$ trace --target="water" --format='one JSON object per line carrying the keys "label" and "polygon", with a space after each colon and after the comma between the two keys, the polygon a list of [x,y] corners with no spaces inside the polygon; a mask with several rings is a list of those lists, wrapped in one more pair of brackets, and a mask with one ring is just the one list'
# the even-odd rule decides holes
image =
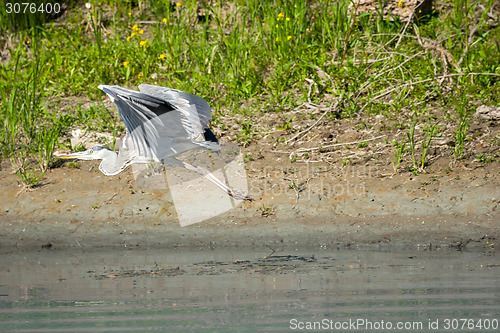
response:
{"label": "water", "polygon": [[500,264],[496,253],[487,251],[465,252],[449,249],[428,251],[364,248],[354,250],[334,250],[306,249],[286,252],[267,249],[257,251],[175,250],[133,250],[67,251],[45,250],[0,255],[0,332],[205,332],[303,331],[309,328],[318,328],[327,331],[384,332],[389,331],[402,332],[396,325],[403,325],[410,332],[468,331],[500,332]]}

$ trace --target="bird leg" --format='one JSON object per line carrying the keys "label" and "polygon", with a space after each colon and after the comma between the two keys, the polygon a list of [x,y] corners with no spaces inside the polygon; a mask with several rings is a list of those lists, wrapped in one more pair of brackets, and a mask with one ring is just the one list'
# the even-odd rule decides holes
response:
{"label": "bird leg", "polygon": [[208,170],[202,167],[198,166],[196,167],[186,162],[180,161],[185,168],[189,170],[193,171],[201,175],[213,183],[224,191],[230,196],[235,199],[238,200],[252,201],[253,200],[241,192],[230,188],[220,180],[216,177]]}

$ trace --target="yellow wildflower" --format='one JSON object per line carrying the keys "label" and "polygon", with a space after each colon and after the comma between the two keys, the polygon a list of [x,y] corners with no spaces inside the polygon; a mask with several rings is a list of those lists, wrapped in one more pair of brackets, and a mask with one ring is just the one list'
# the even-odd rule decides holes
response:
{"label": "yellow wildflower", "polygon": [[284,14],[283,12],[282,12],[278,14],[278,20],[283,19],[285,15]]}
{"label": "yellow wildflower", "polygon": [[276,41],[279,41],[279,37],[276,37]]}
{"label": "yellow wildflower", "polygon": [[130,16],[133,14],[130,12],[127,14]]}
{"label": "yellow wildflower", "polygon": [[132,28],[132,30],[136,31],[139,30],[138,26],[136,25],[135,24]]}
{"label": "yellow wildflower", "polygon": [[144,32],[143,28],[142,30],[141,28],[138,32],[140,33],[138,34],[143,34]]}
{"label": "yellow wildflower", "polygon": [[158,57],[159,60],[164,60],[166,56],[165,54],[160,54]]}
{"label": "yellow wildflower", "polygon": [[278,28],[279,26],[277,23],[275,27]]}
{"label": "yellow wildflower", "polygon": [[290,40],[292,37],[293,36],[287,36],[287,40]]}
{"label": "yellow wildflower", "polygon": [[147,45],[148,41],[146,40],[142,40],[144,41],[140,41],[140,47],[143,47]]}
{"label": "yellow wildflower", "polygon": [[128,61],[124,61],[123,64],[124,67],[128,67],[129,62]]}
{"label": "yellow wildflower", "polygon": [[137,77],[140,79],[142,77],[142,73],[139,73]]}
{"label": "yellow wildflower", "polygon": [[401,7],[403,6],[404,2],[405,1],[398,1],[398,6]]}
{"label": "yellow wildflower", "polygon": [[134,32],[129,36],[127,38],[127,42],[129,42],[131,38],[132,38],[136,35],[138,34],[135,32]]}
{"label": "yellow wildflower", "polygon": [[165,18],[163,18],[162,22],[165,23],[167,23],[167,19]]}
{"label": "yellow wildflower", "polygon": [[290,18],[288,17],[287,16],[286,21],[290,21]]}
{"label": "yellow wildflower", "polygon": [[182,5],[180,2],[177,2],[176,5],[178,7]]}

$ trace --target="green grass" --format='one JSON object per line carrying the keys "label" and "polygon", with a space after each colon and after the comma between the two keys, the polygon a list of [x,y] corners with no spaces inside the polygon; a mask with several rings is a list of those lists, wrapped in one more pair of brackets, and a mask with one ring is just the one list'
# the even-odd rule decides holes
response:
{"label": "green grass", "polygon": [[393,144],[395,148],[395,154],[394,159],[392,156],[391,159],[391,163],[395,174],[396,173],[397,173],[399,169],[400,165],[403,160],[403,157],[406,151],[406,141],[399,142],[397,141],[393,141]]}
{"label": "green grass", "polygon": [[[45,74],[41,65],[45,60],[43,55],[39,55],[35,60],[28,64],[22,80],[12,80],[10,95],[2,90],[2,119],[5,126],[2,132],[2,155],[10,158],[16,173],[25,185],[32,188],[39,181],[50,167],[53,153],[66,119],[65,117],[49,112],[43,105],[45,95],[40,86],[45,83],[44,78]],[[13,53],[15,60],[15,65],[12,76],[15,79],[22,75],[19,71],[21,49],[19,46]],[[37,52],[36,41],[33,37],[33,52]]]}
{"label": "green grass", "polygon": [[467,103],[465,95],[462,93],[460,101],[457,112],[458,114],[458,125],[454,133],[455,141],[455,145],[453,151],[457,159],[461,159],[464,154],[464,146],[467,139],[467,129],[469,125],[470,117],[470,112],[467,107]]}
{"label": "green grass", "polygon": [[[439,13],[408,27],[402,36],[405,22],[386,20],[377,13],[360,15],[355,21],[348,16],[348,1],[242,1],[205,3],[197,7],[197,1],[188,0],[177,6],[164,1],[134,1],[107,0],[103,2],[93,0],[90,11],[77,1],[66,1],[67,9],[63,21],[42,15],[8,15],[2,7],[0,18],[1,48],[11,56],[0,65],[0,89],[1,93],[0,120],[6,125],[0,131],[2,157],[16,161],[16,168],[35,170],[42,175],[50,165],[53,148],[65,144],[58,137],[75,125],[89,130],[122,133],[123,128],[119,117],[101,104],[102,94],[96,87],[100,84],[115,84],[133,87],[144,82],[172,87],[202,96],[214,107],[214,123],[221,123],[220,114],[246,113],[237,140],[246,145],[255,140],[257,129],[253,124],[263,112],[278,112],[283,122],[281,128],[289,132],[297,118],[286,112],[307,101],[318,104],[341,96],[339,117],[350,118],[386,114],[399,118],[406,124],[413,105],[427,104],[448,111],[456,129],[456,145],[450,152],[460,159],[464,153],[463,143],[466,139],[470,110],[485,101],[491,105],[500,104],[500,26],[493,24],[487,13],[494,0],[469,1],[465,0],[445,1]],[[427,148],[434,132],[414,131],[408,142],[414,167],[425,166]],[[89,108],[77,104],[60,114],[58,105],[69,96],[84,96],[96,102]],[[396,170],[406,151],[400,142],[395,162]],[[441,121],[421,119],[426,129]],[[419,162],[414,155],[416,148],[425,152]],[[422,147],[417,147],[417,138],[426,137]],[[32,186],[37,176],[26,180]],[[453,91],[461,91],[459,99]],[[475,72],[488,75],[468,75]]]}

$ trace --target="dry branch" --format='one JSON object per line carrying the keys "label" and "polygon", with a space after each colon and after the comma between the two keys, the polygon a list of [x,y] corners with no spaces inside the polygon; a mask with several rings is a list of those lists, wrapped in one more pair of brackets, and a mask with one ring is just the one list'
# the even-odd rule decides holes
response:
{"label": "dry branch", "polygon": [[332,106],[324,112],[318,120],[312,125],[305,130],[298,133],[290,139],[286,141],[288,143],[296,139],[300,136],[301,137],[311,130],[314,127],[323,119],[326,114],[330,112],[337,107],[339,102],[338,101],[334,104],[332,104]]}
{"label": "dry branch", "polygon": [[356,144],[363,142],[367,142],[376,140],[381,138],[386,137],[386,135],[382,135],[380,136],[368,139],[361,140],[352,142],[340,143],[323,146],[319,147],[307,148],[301,148],[296,151],[297,153],[310,151],[319,150],[340,146]]}

